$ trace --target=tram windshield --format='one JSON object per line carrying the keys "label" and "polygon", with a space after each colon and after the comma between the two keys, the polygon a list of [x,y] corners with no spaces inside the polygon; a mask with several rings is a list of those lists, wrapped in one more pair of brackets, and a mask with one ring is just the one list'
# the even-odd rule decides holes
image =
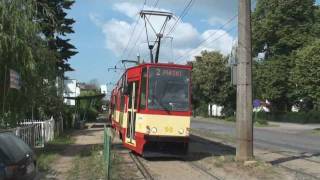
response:
{"label": "tram windshield", "polygon": [[189,98],[190,94],[189,90],[190,80],[190,71],[184,69],[164,68],[160,68],[150,68],[149,75],[149,86],[148,105],[148,109],[156,110],[177,111],[189,111],[190,103]]}

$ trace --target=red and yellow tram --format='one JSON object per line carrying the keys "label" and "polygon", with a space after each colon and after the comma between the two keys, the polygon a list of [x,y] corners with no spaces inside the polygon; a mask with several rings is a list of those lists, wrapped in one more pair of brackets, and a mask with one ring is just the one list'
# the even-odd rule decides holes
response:
{"label": "red and yellow tram", "polygon": [[112,126],[119,135],[122,141],[124,146],[144,156],[173,155],[179,154],[187,152],[188,146],[190,125],[190,121],[192,113],[191,108],[191,66],[171,64],[143,64],[127,69],[112,91],[110,102],[110,112],[109,116],[112,122]]}

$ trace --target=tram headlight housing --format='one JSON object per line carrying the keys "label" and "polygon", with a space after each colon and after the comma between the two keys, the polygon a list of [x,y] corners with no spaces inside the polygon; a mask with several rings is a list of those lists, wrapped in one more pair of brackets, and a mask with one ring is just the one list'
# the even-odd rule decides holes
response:
{"label": "tram headlight housing", "polygon": [[184,129],[181,128],[178,132],[179,134],[183,134],[184,133]]}
{"label": "tram headlight housing", "polygon": [[156,132],[157,134],[157,129],[158,128],[154,127],[151,129],[151,133],[155,134]]}

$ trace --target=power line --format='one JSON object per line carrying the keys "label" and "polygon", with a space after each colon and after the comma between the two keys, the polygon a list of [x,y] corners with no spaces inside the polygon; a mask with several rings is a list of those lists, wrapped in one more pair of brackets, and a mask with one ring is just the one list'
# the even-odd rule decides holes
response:
{"label": "power line", "polygon": [[[223,30],[224,27],[229,24],[238,17],[238,14],[237,14],[231,18],[224,24],[219,28],[217,29],[219,30]],[[226,33],[231,31],[237,27],[238,26],[235,26],[231,28],[231,29],[224,33],[213,41],[209,41],[212,42],[213,42],[221,38],[226,35]],[[197,47],[201,46],[201,45],[207,41],[216,34],[217,34],[218,31],[216,31],[216,32],[212,34],[206,39],[201,42],[200,43]],[[191,50],[190,51],[186,53],[188,54],[181,55],[183,56],[178,57],[177,62],[179,62],[182,60],[178,60],[188,55],[190,55],[190,52],[192,52],[198,49],[199,48]],[[256,0],[252,3],[252,7],[256,7],[257,1],[258,0]]]}
{"label": "power line", "polygon": [[[237,25],[234,26],[230,29],[228,31],[224,31],[221,35],[214,39],[208,42],[209,43],[213,43],[226,35],[230,32],[237,28]],[[187,55],[191,55],[192,53],[190,52],[194,52],[199,49],[199,47],[190,51],[186,54],[182,56],[179,57],[177,62],[180,62],[182,59],[181,58]]]}
{"label": "power line", "polygon": [[[133,50],[136,46],[138,42],[141,37],[141,36],[143,33],[142,32],[144,28],[142,25],[141,28],[139,32],[139,34],[134,44],[131,48],[128,54],[128,59],[130,55],[131,56]],[[156,8],[158,6],[159,2],[159,0],[156,0],[154,4],[153,3],[153,8]]]}
{"label": "power line", "polygon": [[[125,53],[126,52],[131,41],[137,26],[139,24],[140,18],[138,14],[137,15],[137,19],[136,19],[134,27],[132,33],[131,31],[131,35],[126,45],[126,47],[125,47],[121,56],[120,59],[122,59]],[[145,0],[141,9],[143,9],[145,6],[147,2],[147,0]]]}
{"label": "power line", "polygon": [[[238,16],[238,14],[236,15],[231,18],[225,23],[220,27],[219,26],[218,30],[209,35],[209,37],[200,42],[197,46],[197,47],[201,46],[205,43],[211,38],[219,32],[219,30],[223,30],[223,28],[235,20]],[[192,52],[198,49],[194,49],[192,50],[191,50],[185,54],[180,56],[180,57],[177,58],[178,62],[179,60],[180,59],[188,55]]]}
{"label": "power line", "polygon": [[183,18],[187,15],[193,4],[194,0],[190,0],[188,4],[187,2],[187,4],[181,13],[178,18],[168,32],[166,36],[167,36],[173,32],[174,32],[179,22],[182,21]]}

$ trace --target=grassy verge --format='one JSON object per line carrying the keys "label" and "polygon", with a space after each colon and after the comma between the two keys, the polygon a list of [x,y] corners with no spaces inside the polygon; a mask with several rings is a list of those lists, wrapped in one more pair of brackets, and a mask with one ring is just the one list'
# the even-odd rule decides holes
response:
{"label": "grassy verge", "polygon": [[70,133],[66,133],[56,138],[45,146],[45,148],[36,150],[38,167],[40,171],[45,172],[49,171],[50,169],[50,165],[66,147],[66,146],[71,144],[75,141],[71,138]]}
{"label": "grassy verge", "polygon": [[93,180],[100,179],[105,179],[106,167],[103,159],[103,155],[102,153],[103,149],[103,145],[92,145],[89,149],[85,149],[81,150],[79,154],[75,157],[73,161],[73,165],[71,169],[68,173],[68,179],[72,180],[83,179]]}
{"label": "grassy verge", "polygon": [[[281,174],[280,170],[270,164],[258,159],[254,159],[251,164],[246,164],[240,161],[236,161],[235,154],[229,153],[231,154],[221,155],[217,154],[213,156],[204,159],[200,161],[200,164],[209,169],[221,169],[225,172],[230,175],[229,179],[236,179],[236,177],[243,177],[240,179],[247,179],[244,177],[255,177],[252,179],[281,179]],[[223,135],[214,133],[210,131],[204,131],[195,129],[191,129],[191,133],[214,141],[218,140],[219,143],[221,139],[225,144],[229,144],[230,146],[236,142],[235,138],[229,135]],[[225,153],[226,150],[222,152]]]}
{"label": "grassy verge", "polygon": [[220,139],[227,142],[235,143],[235,138],[229,135],[223,134],[218,134],[211,131],[203,130],[195,129],[191,129],[191,133],[195,135],[198,135],[202,137],[208,137],[213,138]]}
{"label": "grassy verge", "polygon": [[[228,124],[235,124],[236,122],[236,121],[235,117],[219,118],[215,118],[213,117],[209,118],[205,118],[199,117],[202,119],[196,119],[196,121],[197,121],[214,122]],[[253,118],[254,122],[254,127],[278,127],[278,125],[271,124],[270,125],[268,121],[261,119],[257,118],[255,121]]]}
{"label": "grassy verge", "polygon": [[312,130],[312,134],[315,135],[316,135],[320,136],[320,128],[315,128],[317,129]]}

